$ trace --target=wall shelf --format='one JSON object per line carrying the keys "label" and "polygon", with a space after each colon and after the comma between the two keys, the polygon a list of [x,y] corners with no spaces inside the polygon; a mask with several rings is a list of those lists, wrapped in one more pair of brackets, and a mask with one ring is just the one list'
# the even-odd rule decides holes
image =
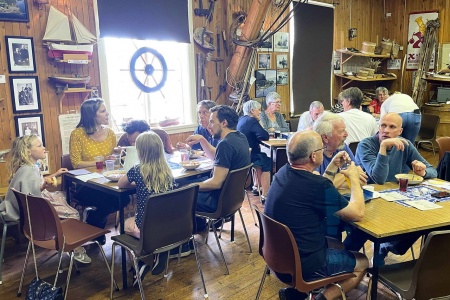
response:
{"label": "wall shelf", "polygon": [[85,89],[74,88],[70,89],[71,88],[64,90],[63,93],[60,94],[59,102],[60,108],[60,114],[62,111],[62,102],[66,95],[66,94],[81,93],[86,93],[84,100],[88,99],[93,89],[89,89],[85,88]]}

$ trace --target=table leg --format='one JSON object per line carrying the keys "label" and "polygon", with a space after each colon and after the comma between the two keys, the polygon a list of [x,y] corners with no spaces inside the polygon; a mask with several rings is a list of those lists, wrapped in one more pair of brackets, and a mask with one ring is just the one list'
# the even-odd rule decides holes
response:
{"label": "table leg", "polygon": [[[127,271],[126,256],[126,252],[125,248],[121,247],[122,270],[123,289],[127,289],[128,288],[127,279]],[[124,228],[124,208],[121,208],[119,211],[120,234],[124,234],[125,233]],[[129,199],[129,195],[121,195],[119,199],[119,207],[122,207],[122,203],[124,203]]]}
{"label": "table leg", "polygon": [[372,272],[372,285],[370,299],[372,300],[376,300],[377,298],[378,275],[379,261],[380,257],[379,253],[380,247],[380,242],[378,241],[374,241],[373,263]]}
{"label": "table leg", "polygon": [[270,160],[272,164],[272,168],[270,172],[270,183],[272,182],[273,176],[273,153],[275,150],[272,146],[268,149],[270,149]]}

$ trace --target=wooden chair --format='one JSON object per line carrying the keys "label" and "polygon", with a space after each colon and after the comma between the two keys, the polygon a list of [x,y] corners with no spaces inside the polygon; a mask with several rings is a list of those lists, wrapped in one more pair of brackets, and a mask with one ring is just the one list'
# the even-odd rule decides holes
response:
{"label": "wooden chair", "polygon": [[[442,297],[450,295],[450,262],[448,258],[448,253],[450,253],[450,230],[440,231],[431,232],[428,236],[418,259],[391,265],[382,266],[379,270],[379,280],[388,287],[401,299],[411,299],[422,300]],[[370,278],[367,295],[370,300],[370,292],[372,285],[372,281]]]}
{"label": "wooden chair", "polygon": [[[74,219],[68,219],[60,220],[54,208],[49,201],[43,198],[24,194],[16,190],[12,189],[17,200],[20,212],[20,227],[22,232],[27,238],[29,242],[22,273],[18,292],[18,296],[20,297],[29,254],[31,247],[31,237],[29,224],[31,221],[33,233],[33,241],[34,245],[50,250],[57,250],[60,256],[65,252],[69,252],[70,260],[64,297],[66,298],[67,296],[74,259],[74,249],[88,242],[92,241],[96,238],[110,232],[111,231],[98,228]],[[106,265],[109,272],[111,272],[105,253],[99,243],[95,241],[99,248]],[[60,265],[59,264],[57,272],[59,272]],[[29,222],[28,215],[31,217]],[[115,284],[117,290],[117,285]]]}
{"label": "wooden chair", "polygon": [[439,158],[438,162],[441,160],[445,153],[445,152],[450,151],[450,137],[446,136],[444,137],[440,137],[436,139],[436,143],[438,144],[439,148]]}
{"label": "wooden chair", "polygon": [[252,252],[251,246],[247,232],[242,214],[240,209],[244,200],[244,186],[252,164],[247,166],[240,169],[233,170],[229,172],[222,186],[221,192],[218,201],[217,211],[210,213],[197,211],[195,215],[207,219],[208,228],[212,228],[224,263],[226,268],[226,274],[229,275],[229,270],[220,244],[215,225],[215,222],[221,220],[223,225],[226,219],[231,218],[232,222],[232,239],[233,241],[234,219],[235,212],[239,212],[240,217],[250,250]]}
{"label": "wooden chair", "polygon": [[421,126],[417,137],[416,138],[415,145],[416,143],[416,148],[418,149],[421,143],[427,143],[431,144],[432,148],[433,154],[435,157],[435,153],[434,142],[436,138],[436,132],[440,121],[440,117],[437,115],[423,113],[422,116]]}
{"label": "wooden chair", "polygon": [[[311,292],[315,289],[319,288],[354,277],[354,273],[346,273],[307,282],[303,279],[302,274],[301,259],[296,242],[289,228],[283,224],[278,222],[267,216],[254,207],[258,217],[260,231],[259,252],[265,261],[266,265],[256,297],[256,299],[259,299],[265,279],[269,271],[269,269],[279,273],[291,275],[292,281],[287,283],[299,291],[308,294],[311,298]],[[339,285],[335,285],[341,290],[342,299],[346,299],[345,294]]]}
{"label": "wooden chair", "polygon": [[[113,299],[113,281],[115,254],[115,247],[118,246],[124,247],[133,257],[133,263],[135,270],[139,270],[138,265],[139,260],[147,256],[165,252],[178,247],[192,239],[198,268],[203,286],[205,298],[208,297],[202,271],[197,252],[196,243],[193,234],[195,227],[195,211],[198,192],[198,185],[189,185],[178,189],[164,193],[149,196],[146,202],[141,228],[145,228],[145,230],[141,230],[139,239],[127,234],[123,234],[110,238],[113,240],[112,247],[111,286],[110,299]],[[141,299],[145,299],[141,278],[137,276]],[[167,275],[168,257],[166,263],[165,278]]]}

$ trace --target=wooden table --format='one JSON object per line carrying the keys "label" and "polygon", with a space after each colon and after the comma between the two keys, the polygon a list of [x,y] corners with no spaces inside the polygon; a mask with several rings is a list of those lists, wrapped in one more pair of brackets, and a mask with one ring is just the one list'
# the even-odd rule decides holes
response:
{"label": "wooden table", "polygon": [[[67,191],[67,195],[69,195],[68,189],[72,183],[76,183],[77,185],[84,186],[103,192],[111,196],[111,201],[116,201],[121,208],[122,204],[129,200],[129,196],[136,193],[136,189],[132,188],[122,189],[117,187],[117,182],[113,182],[104,177],[101,177],[89,180],[85,182],[79,179],[75,176],[69,173],[64,173],[62,179],[63,189]],[[175,180],[185,178],[200,176],[210,173],[212,169],[212,164],[210,160],[206,158],[200,160],[206,163],[195,170],[175,169],[172,170],[173,174]],[[127,289],[127,279],[126,256],[125,249],[122,247],[122,273],[123,289]],[[124,234],[124,209],[119,209],[120,234]],[[94,167],[86,168],[85,169],[92,173],[102,173],[106,171],[106,169],[99,170]]]}
{"label": "wooden table", "polygon": [[[371,272],[373,276],[372,281],[371,299],[377,299],[378,269],[378,260],[380,245],[381,243],[400,239],[415,235],[425,235],[432,231],[450,229],[450,202],[443,202],[437,203],[444,208],[426,211],[422,211],[412,207],[406,207],[394,202],[389,202],[379,198],[366,204],[365,216],[362,222],[348,222],[351,226],[365,235],[367,239],[374,243],[374,253],[373,266]],[[389,182],[383,185],[375,185],[375,190],[380,191],[398,188],[398,184]],[[432,188],[439,189],[433,186]]]}
{"label": "wooden table", "polygon": [[[275,153],[278,148],[285,148],[287,143],[287,139],[270,139],[267,141],[261,141],[262,145],[270,149],[270,158],[273,163],[273,157],[274,151]],[[270,180],[272,183],[273,172],[270,172]]]}

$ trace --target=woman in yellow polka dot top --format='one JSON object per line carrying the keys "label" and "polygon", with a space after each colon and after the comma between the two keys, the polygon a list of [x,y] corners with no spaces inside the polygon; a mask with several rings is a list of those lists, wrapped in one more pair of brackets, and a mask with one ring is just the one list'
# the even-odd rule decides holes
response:
{"label": "woman in yellow polka dot top", "polygon": [[70,158],[74,168],[82,168],[95,166],[95,162],[94,158],[97,156],[104,156],[105,158],[113,153],[114,147],[116,147],[116,137],[114,132],[110,128],[106,127],[109,123],[109,114],[107,111],[103,100],[99,98],[85,100],[81,106],[81,117],[76,129],[72,131],[70,138]]}
{"label": "woman in yellow polka dot top", "polygon": [[[104,104],[104,100],[97,98],[93,98],[83,102],[80,109],[81,115],[80,121],[76,129],[72,131],[70,138],[70,158],[74,168],[83,168],[95,166],[95,162],[94,158],[97,156],[103,156],[106,158],[113,153],[116,143],[116,137],[114,133],[110,128],[106,127],[109,123],[109,115]],[[92,225],[100,228],[104,228],[107,221],[108,215],[122,209],[105,194],[99,191],[86,187],[77,186],[77,189],[75,197],[80,200],[82,206],[95,206],[97,210],[89,212],[86,222]],[[106,243],[105,235],[97,239],[102,244]],[[129,203],[121,203],[125,206]]]}

